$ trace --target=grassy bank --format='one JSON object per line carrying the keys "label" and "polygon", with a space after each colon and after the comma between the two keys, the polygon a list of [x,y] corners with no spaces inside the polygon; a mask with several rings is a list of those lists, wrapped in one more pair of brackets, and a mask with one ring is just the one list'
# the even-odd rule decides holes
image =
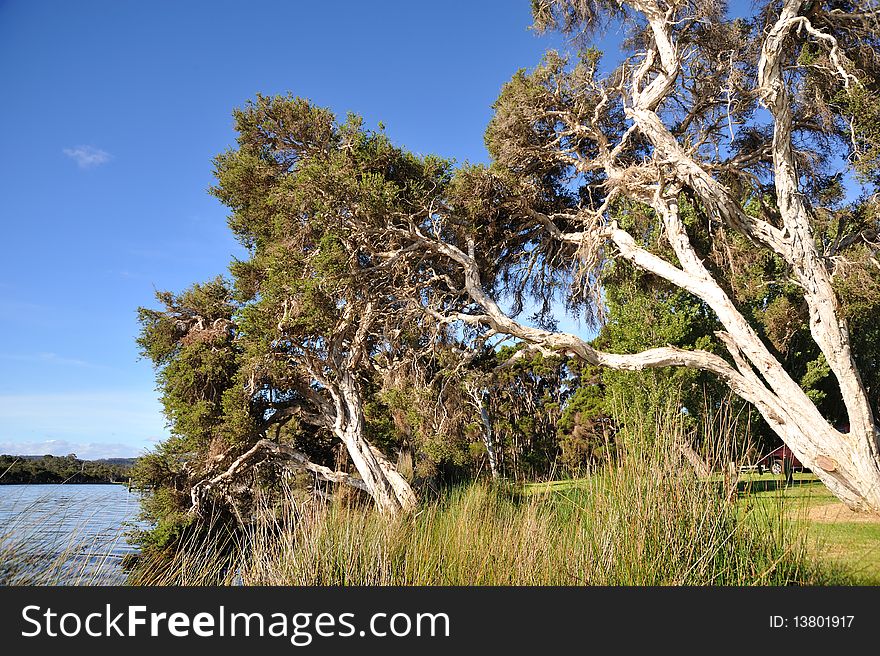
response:
{"label": "grassy bank", "polygon": [[[792,486],[773,476],[746,475],[732,482],[721,476],[702,481],[682,461],[674,428],[659,427],[654,438],[615,456],[585,478],[517,486],[475,482],[424,500],[416,513],[393,519],[379,515],[373,507],[343,495],[326,502],[284,489],[264,497],[251,524],[233,531],[219,524],[201,526],[190,534],[210,537],[177,542],[173,552],[144,554],[130,575],[130,584],[147,585],[824,585],[861,583],[880,584],[880,523],[841,513],[840,505],[812,475],[798,475]],[[13,526],[0,531],[0,582],[38,584],[91,584],[105,582],[101,550],[71,536],[71,546],[46,559],[33,544],[21,542],[22,531]]]}
{"label": "grassy bank", "polygon": [[811,556],[802,524],[782,513],[764,512],[760,503],[746,510],[712,484],[703,484],[660,450],[614,467],[576,484],[551,486],[541,494],[478,483],[452,490],[426,504],[414,515],[390,521],[369,508],[336,503],[325,504],[267,503],[257,521],[234,540],[235,558],[221,566],[218,550],[187,545],[162,565],[143,563],[137,583],[155,584],[238,583],[248,585],[766,585],[843,583],[834,567],[826,567]]}

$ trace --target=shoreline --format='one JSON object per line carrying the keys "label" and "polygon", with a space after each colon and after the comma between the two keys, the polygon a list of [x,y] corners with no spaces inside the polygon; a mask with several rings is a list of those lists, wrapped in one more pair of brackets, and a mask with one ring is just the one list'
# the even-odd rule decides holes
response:
{"label": "shoreline", "polygon": [[28,482],[14,481],[7,482],[0,479],[0,485],[6,486],[21,485],[120,485],[127,486],[129,481],[44,481],[32,481]]}

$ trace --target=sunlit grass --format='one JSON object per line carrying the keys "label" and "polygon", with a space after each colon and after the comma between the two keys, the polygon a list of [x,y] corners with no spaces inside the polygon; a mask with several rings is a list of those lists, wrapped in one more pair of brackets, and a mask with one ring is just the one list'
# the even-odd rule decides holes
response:
{"label": "sunlit grass", "polygon": [[837,498],[812,473],[796,474],[793,482],[787,485],[781,477],[768,474],[744,477],[741,484],[742,493],[741,502],[742,507],[758,507],[765,513],[785,515],[789,521],[801,522],[811,554],[827,566],[842,568],[854,584],[880,585],[880,516],[858,515],[847,512]]}
{"label": "sunlit grass", "polygon": [[137,582],[151,584],[238,583],[248,585],[781,585],[842,582],[810,558],[801,524],[790,522],[785,514],[745,510],[716,484],[701,482],[660,442],[655,447],[608,464],[596,476],[558,484],[528,486],[526,490],[480,482],[448,491],[411,515],[390,520],[369,507],[344,503],[296,503],[292,494],[266,501],[258,518],[221,552],[213,541],[206,548],[190,543],[164,562],[142,562]]}
{"label": "sunlit grass", "polygon": [[[447,490],[423,502],[415,513],[392,519],[380,515],[372,506],[343,495],[328,502],[291,493],[265,495],[249,525],[234,531],[225,523],[202,525],[158,559],[153,553],[139,558],[127,581],[135,585],[795,585],[878,583],[880,524],[810,520],[810,511],[837,502],[813,475],[799,473],[792,484],[771,475],[712,476],[701,480],[674,449],[682,429],[672,421],[651,435],[628,434],[628,446],[581,478],[523,485],[478,482]],[[28,537],[26,510],[16,521],[0,529],[0,583],[36,585],[121,583],[118,569],[104,546],[75,529],[63,547],[49,552]]]}

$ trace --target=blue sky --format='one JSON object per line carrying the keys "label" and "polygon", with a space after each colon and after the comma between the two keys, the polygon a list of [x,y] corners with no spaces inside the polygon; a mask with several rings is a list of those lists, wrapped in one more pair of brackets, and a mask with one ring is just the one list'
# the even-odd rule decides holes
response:
{"label": "blue sky", "polygon": [[418,153],[436,153],[462,161],[486,161],[482,135],[500,86],[520,67],[533,67],[554,40],[530,32],[529,0],[281,2],[82,0],[76,2],[0,0],[0,82],[4,93],[0,111],[0,218],[5,247],[0,262],[0,453],[76,453],[81,457],[129,456],[141,453],[167,434],[149,362],[138,360],[136,307],[153,304],[154,289],[178,290],[226,271],[231,257],[242,252],[226,228],[226,209],[206,193],[213,181],[211,158],[234,144],[231,111],[256,95],[292,92],[343,114],[354,110],[371,125],[383,121],[392,140]]}
{"label": "blue sky", "polygon": [[227,230],[225,208],[208,195],[213,156],[234,144],[231,110],[258,94],[294,92],[342,114],[355,110],[372,125],[381,120],[395,141],[419,153],[434,152],[461,160],[486,160],[482,134],[499,88],[517,68],[534,66],[551,41],[530,33],[528,0],[487,2],[99,2],[0,1],[0,76],[4,99],[0,107],[0,216],[4,245],[0,266],[0,453],[77,453],[80,457],[135,456],[166,435],[149,362],[137,359],[135,308],[152,304],[154,289],[177,290],[225,271],[232,255],[241,252]]}

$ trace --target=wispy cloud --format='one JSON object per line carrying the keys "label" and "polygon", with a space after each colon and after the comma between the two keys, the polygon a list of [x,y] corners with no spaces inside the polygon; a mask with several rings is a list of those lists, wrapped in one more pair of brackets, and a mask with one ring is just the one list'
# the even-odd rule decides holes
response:
{"label": "wispy cloud", "polygon": [[126,269],[121,270],[108,270],[108,273],[117,275],[119,277],[126,280],[137,281],[148,281],[152,280],[152,277],[133,271]]}
{"label": "wispy cloud", "polygon": [[[27,453],[22,445],[52,442],[76,444],[124,444],[137,453],[155,443],[155,438],[168,436],[162,411],[154,392],[130,390],[45,394],[0,394],[0,443],[8,451],[15,444],[14,453]],[[65,453],[74,452],[81,456],[79,451],[72,448]]]}
{"label": "wispy cloud", "polygon": [[52,352],[42,352],[35,354],[18,354],[0,353],[0,360],[32,363],[55,364],[53,365],[95,368],[102,368],[98,365],[81,359],[64,357]]}
{"label": "wispy cloud", "polygon": [[143,453],[143,449],[139,450],[131,445],[109,442],[74,442],[66,440],[49,439],[40,441],[20,441],[0,440],[0,453],[14,455],[45,455],[49,454],[59,456],[74,454],[81,459],[95,459],[119,457],[135,457]]}
{"label": "wispy cloud", "polygon": [[80,169],[84,169],[93,168],[104,164],[108,162],[112,159],[112,155],[106,151],[89,145],[83,145],[72,148],[66,148],[62,150],[64,154],[75,161]]}

